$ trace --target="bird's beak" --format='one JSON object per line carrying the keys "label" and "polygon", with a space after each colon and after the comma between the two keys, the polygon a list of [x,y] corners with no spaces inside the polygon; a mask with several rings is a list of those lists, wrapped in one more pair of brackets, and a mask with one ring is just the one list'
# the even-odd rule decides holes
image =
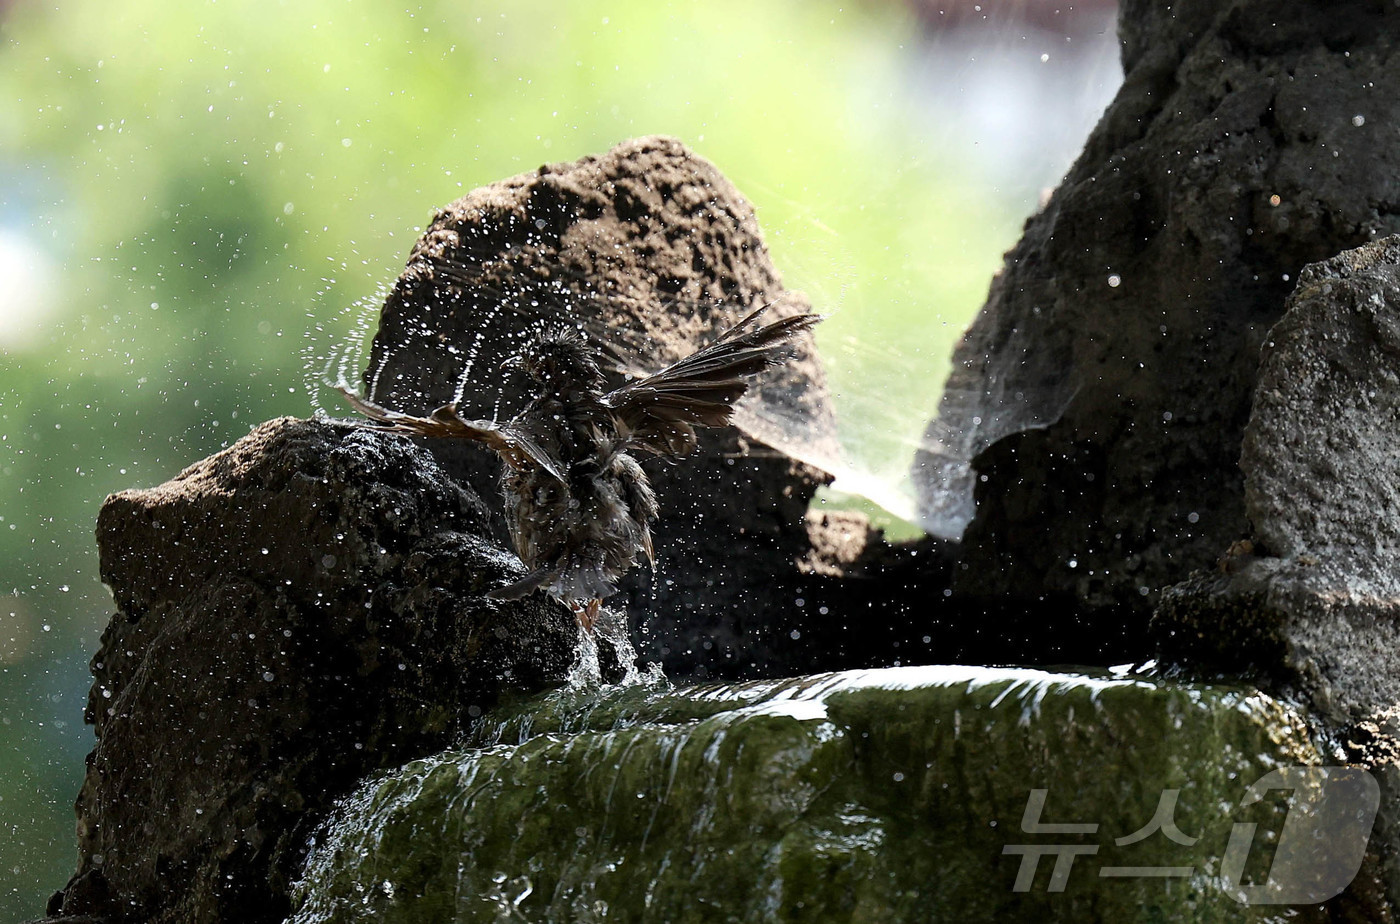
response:
{"label": "bird's beak", "polygon": [[520,355],[516,354],[508,357],[500,363],[498,370],[503,371],[520,369],[522,361]]}

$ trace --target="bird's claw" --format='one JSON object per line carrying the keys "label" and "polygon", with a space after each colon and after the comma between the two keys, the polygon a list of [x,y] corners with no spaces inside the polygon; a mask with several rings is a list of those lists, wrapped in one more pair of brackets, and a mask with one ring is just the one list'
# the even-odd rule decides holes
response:
{"label": "bird's claw", "polygon": [[601,599],[594,599],[583,605],[571,601],[569,604],[581,627],[591,635],[595,635],[595,628],[601,604]]}

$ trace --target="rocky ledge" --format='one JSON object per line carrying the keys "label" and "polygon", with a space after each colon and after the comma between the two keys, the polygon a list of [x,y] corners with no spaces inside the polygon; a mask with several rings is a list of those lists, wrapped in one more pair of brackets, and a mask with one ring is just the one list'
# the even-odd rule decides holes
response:
{"label": "rocky ledge", "polygon": [[92,663],[94,680],[86,716],[98,735],[78,802],[80,869],[49,909],[54,914],[147,922],[282,921],[288,910],[285,888],[317,818],[364,775],[446,747],[505,690],[531,690],[562,683],[574,659],[577,629],[568,610],[541,597],[506,603],[483,596],[489,588],[524,572],[518,560],[483,539],[487,514],[479,499],[448,477],[425,451],[405,439],[333,423],[285,419],[263,423],[238,444],[193,466],[160,488],[114,494],[101,510],[98,532],[102,574],[118,607]]}

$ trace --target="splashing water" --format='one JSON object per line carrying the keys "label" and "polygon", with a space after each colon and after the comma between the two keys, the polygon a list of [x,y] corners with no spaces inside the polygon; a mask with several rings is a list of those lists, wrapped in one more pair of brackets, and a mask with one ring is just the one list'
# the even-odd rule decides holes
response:
{"label": "splashing water", "polygon": [[371,342],[377,327],[376,322],[379,309],[388,295],[388,288],[382,286],[374,296],[368,296],[339,311],[333,326],[343,329],[345,333],[328,332],[322,323],[315,323],[302,350],[305,389],[317,416],[330,416],[338,410],[339,398],[328,408],[322,400],[322,390],[328,388],[353,388],[352,384],[359,379],[359,371],[365,367]]}
{"label": "splashing water", "polygon": [[[604,607],[600,608],[593,633],[579,627],[579,640],[576,650],[576,659],[569,672],[564,689],[570,694],[588,695],[602,693],[619,688],[636,686],[653,689],[659,684],[669,689],[669,684],[659,664],[650,663],[644,668],[637,668],[638,656],[631,639],[625,612]],[[603,677],[602,644],[611,647],[611,657],[624,667],[623,676],[611,685]]]}
{"label": "splashing water", "polygon": [[577,659],[571,668],[567,677],[567,687],[584,688],[601,686],[603,684],[600,655],[597,637],[580,627],[578,644],[576,648]]}
{"label": "splashing water", "polygon": [[[503,229],[482,226],[467,233],[454,260],[434,263],[431,276],[405,276],[394,290],[385,289],[342,312],[335,325],[346,332],[338,338],[317,327],[318,338],[304,350],[307,388],[319,413],[332,413],[339,400],[323,403],[320,394],[325,387],[349,389],[394,410],[423,414],[452,401],[464,417],[502,421],[520,410],[520,383],[502,368],[546,323],[571,322],[606,353],[614,370],[636,377],[661,367],[640,314],[655,310],[626,295],[626,311],[593,311],[588,304],[610,297],[559,269],[546,279],[530,278],[511,266],[511,250],[495,250]],[[965,477],[912,481],[911,470],[921,449],[966,474],[972,452],[983,444],[928,423],[936,415],[954,329],[936,320],[903,340],[869,340],[851,330],[851,323],[819,325],[815,335],[831,386],[831,417],[813,413],[809,395],[762,380],[737,405],[733,424],[750,437],[835,476],[829,496],[862,498],[907,524],[917,523],[937,535],[956,537],[971,511],[971,482]],[[998,436],[1030,426],[1044,426],[1058,418],[1064,404],[1029,396],[1023,408],[1004,400],[997,402]],[[844,284],[839,292],[817,293],[815,309],[833,321],[850,309],[831,306],[862,299]],[[667,307],[686,322],[705,314],[700,303],[673,296]],[[898,309],[917,313],[917,299]],[[992,396],[972,395],[973,404]]]}
{"label": "splashing water", "polygon": [[[775,389],[754,389],[737,406],[733,424],[749,437],[835,476],[834,491],[865,499],[910,524],[919,520],[908,470],[916,449],[926,444],[921,434],[935,403],[941,371],[927,371],[927,356],[904,354],[896,347],[844,337],[831,349],[818,327],[819,351],[851,366],[874,356],[901,375],[915,377],[931,385],[927,407],[912,407],[873,391],[845,391],[832,395],[839,441],[834,439],[797,401]],[[499,367],[504,359],[517,354],[542,325],[559,316],[557,304],[578,304],[576,294],[549,305],[538,296],[490,310],[465,343],[444,342],[440,349],[443,364],[454,368],[451,398],[440,396],[415,410],[422,413],[450,400],[458,404],[465,417],[505,420],[521,409],[508,399],[510,382]],[[347,331],[339,340],[314,342],[305,350],[306,385],[319,415],[341,416],[339,396],[324,397],[325,388],[363,392],[371,401],[399,390],[389,380],[396,355],[385,349],[376,357],[371,342],[384,292],[376,298],[366,298],[341,313],[337,323]],[[600,344],[616,360],[616,367],[634,378],[654,371],[658,363],[624,340]],[[410,333],[412,343],[442,339],[431,329],[421,325]]]}

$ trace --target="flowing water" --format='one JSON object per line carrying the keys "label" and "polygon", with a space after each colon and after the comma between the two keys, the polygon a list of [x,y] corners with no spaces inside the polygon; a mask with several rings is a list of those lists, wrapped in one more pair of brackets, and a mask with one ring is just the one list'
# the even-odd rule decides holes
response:
{"label": "flowing water", "polygon": [[[1031,920],[1055,910],[1059,919],[1078,920],[1261,920],[1228,896],[1219,861],[1246,784],[1279,765],[1319,762],[1302,718],[1290,707],[1248,689],[1176,684],[1132,673],[1094,674],[944,666],[844,672],[777,681],[673,687],[658,675],[641,675],[611,687],[582,676],[563,689],[493,710],[460,746],[372,779],[342,804],[314,841],[296,896],[295,924],[334,922],[821,921]],[[1094,837],[1059,838],[1094,845],[1067,891],[1025,890],[1015,888],[1020,862],[1003,847],[1045,841],[1023,830],[1029,792],[1047,792],[1047,819],[1094,825]],[[1163,837],[1124,848],[1115,841],[1144,827],[1168,790],[1175,790],[1175,823],[1197,841],[1189,851]],[[1191,868],[1179,878],[1100,879],[1094,871],[1115,864]]]}

